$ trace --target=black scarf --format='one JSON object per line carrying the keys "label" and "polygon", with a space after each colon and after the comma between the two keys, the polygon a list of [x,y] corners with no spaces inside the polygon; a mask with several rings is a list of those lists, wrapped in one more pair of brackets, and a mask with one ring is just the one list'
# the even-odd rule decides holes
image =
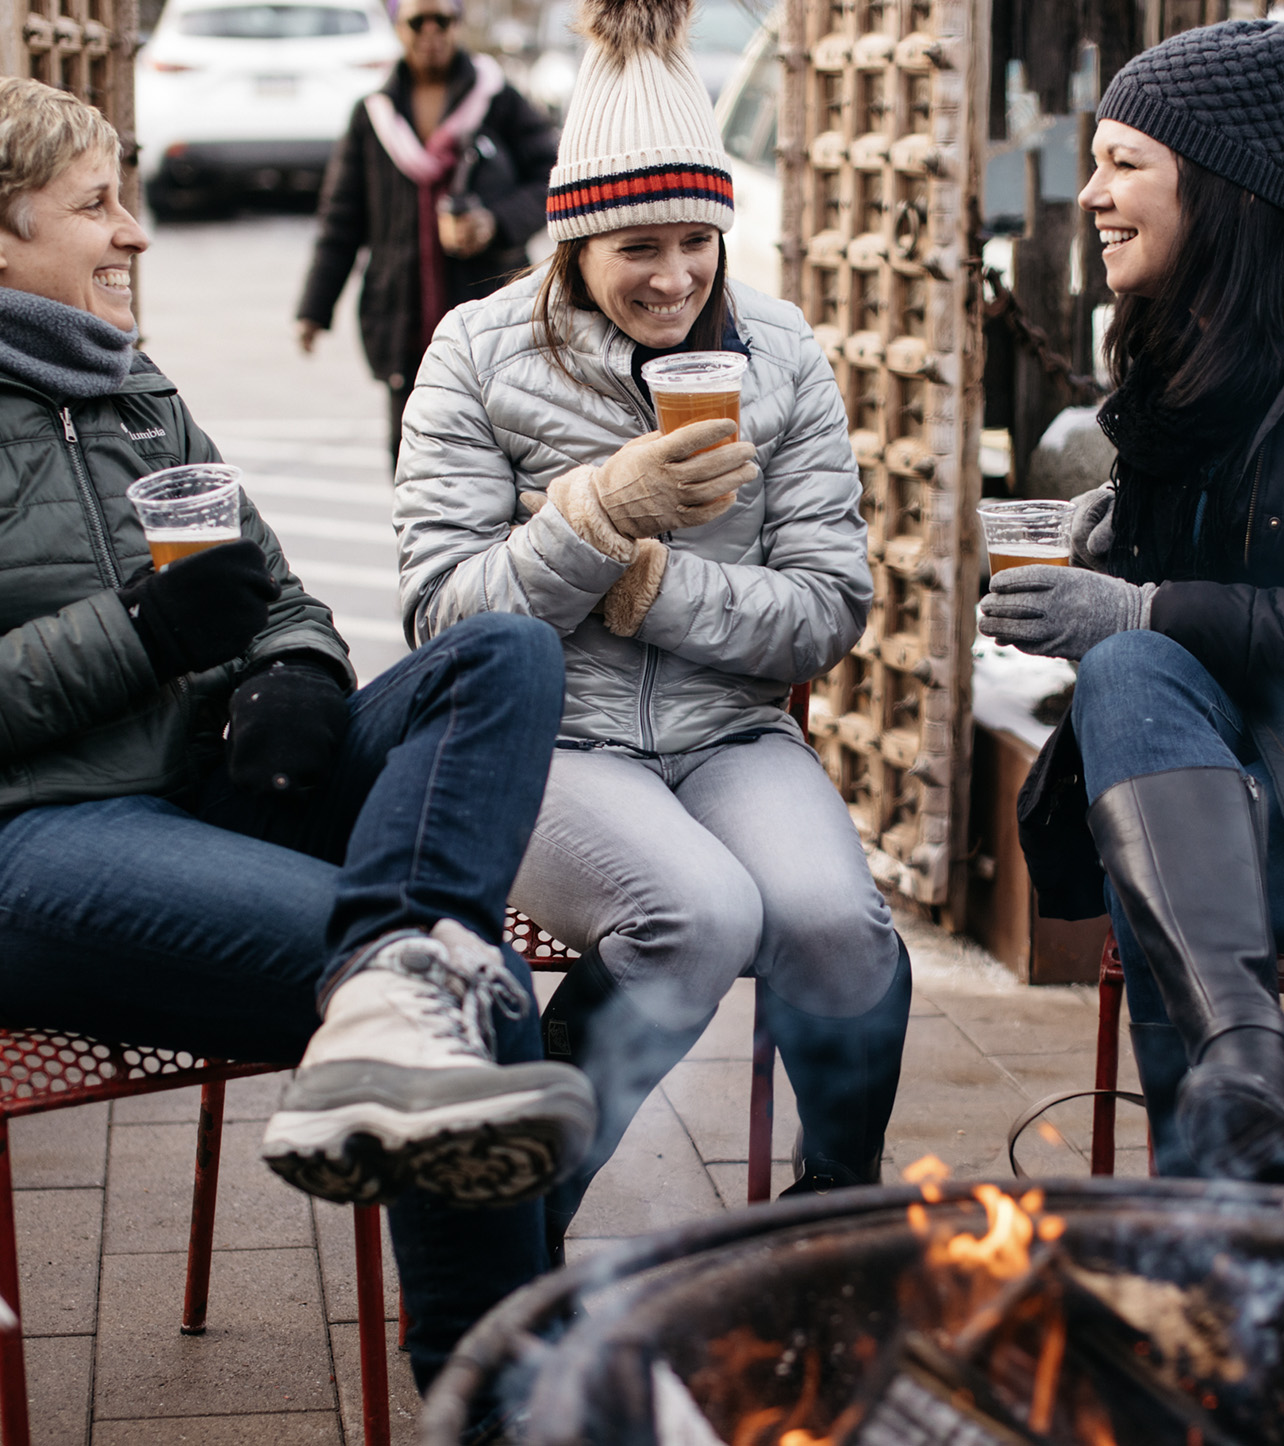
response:
{"label": "black scarf", "polygon": [[138,330],[124,331],[86,311],[27,292],[0,286],[0,370],[39,389],[56,401],[106,396],[118,390],[131,369]]}
{"label": "black scarf", "polygon": [[1113,515],[1114,540],[1108,561],[1110,572],[1136,582],[1218,576],[1223,568],[1222,546],[1227,518],[1239,478],[1246,439],[1261,408],[1257,398],[1211,398],[1191,407],[1177,408],[1164,400],[1162,379],[1143,358],[1133,362],[1122,385],[1105,400],[1097,420],[1118,453],[1112,474],[1117,489]]}

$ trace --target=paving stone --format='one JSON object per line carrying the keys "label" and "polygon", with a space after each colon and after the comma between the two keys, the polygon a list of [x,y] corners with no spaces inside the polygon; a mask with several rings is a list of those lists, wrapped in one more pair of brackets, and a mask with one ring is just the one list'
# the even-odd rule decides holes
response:
{"label": "paving stone", "polygon": [[91,1335],[33,1338],[24,1340],[32,1446],[84,1446],[89,1434],[94,1340]]}
{"label": "paving stone", "polygon": [[[114,1102],[112,1119],[114,1124],[175,1123],[189,1120],[195,1126],[198,1115],[201,1090],[198,1085],[181,1089],[136,1096]],[[224,1117],[225,1123],[248,1120],[266,1120],[276,1108],[291,1075],[291,1071],[278,1071],[273,1073],[230,1080],[226,1086]]]}
{"label": "paving stone", "polygon": [[17,1118],[10,1122],[11,1157],[14,1182],[17,1187],[48,1188],[103,1186],[105,1179],[109,1107],[106,1103],[70,1107]]}
{"label": "paving stone", "polygon": [[[122,1125],[112,1130],[111,1156],[112,1186],[108,1196],[104,1248],[109,1252],[149,1253],[187,1250],[195,1160],[195,1126],[186,1124]],[[257,1155],[263,1131],[258,1121],[224,1126],[214,1237],[215,1249],[312,1246],[313,1240],[308,1198],[271,1172]]]}
{"label": "paving stone", "polygon": [[343,1446],[339,1425],[333,1412],[310,1412],[234,1416],[176,1417],[96,1423],[91,1446],[266,1446]]}
{"label": "paving stone", "polygon": [[[750,1073],[747,1061],[704,1061],[688,1059],[674,1068],[663,1082],[662,1090],[682,1118],[703,1161],[748,1160]],[[798,1122],[793,1093],[778,1057],[773,1077],[774,1104],[772,1157],[789,1158]]]}
{"label": "paving stone", "polygon": [[1072,989],[1029,989],[1017,996],[987,999],[964,996],[948,1001],[948,1012],[963,1033],[986,1055],[1056,1053],[1080,1049],[1089,1042],[1095,1047],[1097,1013]]}
{"label": "paving stone", "polygon": [[[344,1436],[345,1446],[364,1446],[363,1402],[361,1385],[359,1332],[355,1323],[332,1326],[330,1334]],[[413,1446],[418,1439],[420,1403],[414,1383],[408,1354],[398,1349],[396,1324],[389,1324],[386,1331],[390,1408],[391,1446]]]}
{"label": "paving stone", "polygon": [[[705,1165],[724,1207],[728,1209],[737,1209],[747,1205],[748,1172],[747,1162],[715,1162]],[[772,1160],[770,1199],[775,1200],[794,1180],[791,1162],[784,1160]]]}
{"label": "paving stone", "polygon": [[28,1336],[89,1336],[95,1330],[103,1204],[103,1191],[96,1189],[16,1190],[15,1211],[24,1333]]}
{"label": "paving stone", "polygon": [[336,1404],[315,1253],[311,1249],[241,1251],[214,1251],[208,1331],[201,1337],[184,1336],[179,1330],[186,1258],[177,1254],[104,1255],[95,1395],[97,1420],[328,1410]]}
{"label": "paving stone", "polygon": [[[357,1317],[356,1273],[354,1219],[352,1208],[315,1199],[311,1203],[325,1297],[326,1317],[329,1322],[355,1322]],[[399,1317],[399,1284],[389,1231],[386,1211],[380,1210],[385,1311],[389,1320]]]}
{"label": "paving stone", "polygon": [[755,985],[752,979],[737,979],[721,1002],[715,1016],[700,1038],[685,1057],[689,1060],[736,1059],[745,1061],[745,1068],[752,1057],[755,1001]]}
{"label": "paving stone", "polygon": [[705,1217],[721,1208],[716,1190],[682,1122],[662,1094],[656,1093],[643,1105],[616,1152],[595,1178],[571,1227],[571,1234],[631,1236]]}

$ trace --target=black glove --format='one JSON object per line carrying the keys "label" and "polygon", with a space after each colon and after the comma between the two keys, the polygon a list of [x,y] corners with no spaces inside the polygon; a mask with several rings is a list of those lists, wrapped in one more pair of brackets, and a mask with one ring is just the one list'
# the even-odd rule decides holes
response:
{"label": "black glove", "polygon": [[322,666],[296,656],[270,662],[244,680],[231,695],[228,769],[231,779],[239,788],[256,793],[295,791],[320,784],[331,774],[349,723],[348,703],[343,689],[332,674]]}
{"label": "black glove", "polygon": [[268,622],[268,604],[280,597],[280,585],[268,570],[266,559],[258,544],[246,538],[218,545],[175,562],[160,572],[148,571],[117,589],[159,681],[164,682],[186,673],[203,671],[240,656]]}

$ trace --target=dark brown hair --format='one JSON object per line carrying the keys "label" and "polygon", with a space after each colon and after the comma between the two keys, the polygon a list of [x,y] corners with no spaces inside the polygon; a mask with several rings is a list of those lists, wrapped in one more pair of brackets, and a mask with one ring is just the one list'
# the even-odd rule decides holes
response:
{"label": "dark brown hair", "polygon": [[[570,370],[567,360],[569,337],[566,322],[571,309],[596,312],[600,309],[589,293],[581,271],[580,258],[589,237],[559,242],[551,257],[535,303],[533,318],[537,345],[557,369],[573,381],[580,381]],[[722,350],[730,301],[726,283],[727,259],[723,235],[718,231],[718,263],[709,297],[688,334],[687,343],[691,350]]]}
{"label": "dark brown hair", "polygon": [[1233,398],[1237,409],[1262,410],[1284,384],[1284,210],[1178,155],[1179,240],[1156,297],[1121,296],[1103,345],[1113,381],[1119,385],[1132,360],[1144,355],[1164,382],[1163,403],[1170,408],[1200,408]]}

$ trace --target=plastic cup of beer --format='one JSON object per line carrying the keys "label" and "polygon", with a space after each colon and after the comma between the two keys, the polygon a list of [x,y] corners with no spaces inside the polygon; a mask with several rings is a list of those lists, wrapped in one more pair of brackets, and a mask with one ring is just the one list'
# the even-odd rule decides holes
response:
{"label": "plastic cup of beer", "polygon": [[737,430],[723,445],[738,440],[739,434],[741,380],[749,359],[742,354],[733,352],[686,352],[653,359],[642,366],[642,375],[652,395],[662,433],[667,434],[694,422],[710,419],[729,418],[736,422]]}
{"label": "plastic cup of beer", "polygon": [[1004,569],[1035,564],[1070,565],[1070,534],[1073,505],[1070,501],[1051,499],[986,499],[978,508],[987,547],[991,577]]}
{"label": "plastic cup of beer", "polygon": [[171,563],[240,536],[240,468],[225,464],[192,464],[165,469],[138,479],[125,490],[140,518],[157,573]]}

